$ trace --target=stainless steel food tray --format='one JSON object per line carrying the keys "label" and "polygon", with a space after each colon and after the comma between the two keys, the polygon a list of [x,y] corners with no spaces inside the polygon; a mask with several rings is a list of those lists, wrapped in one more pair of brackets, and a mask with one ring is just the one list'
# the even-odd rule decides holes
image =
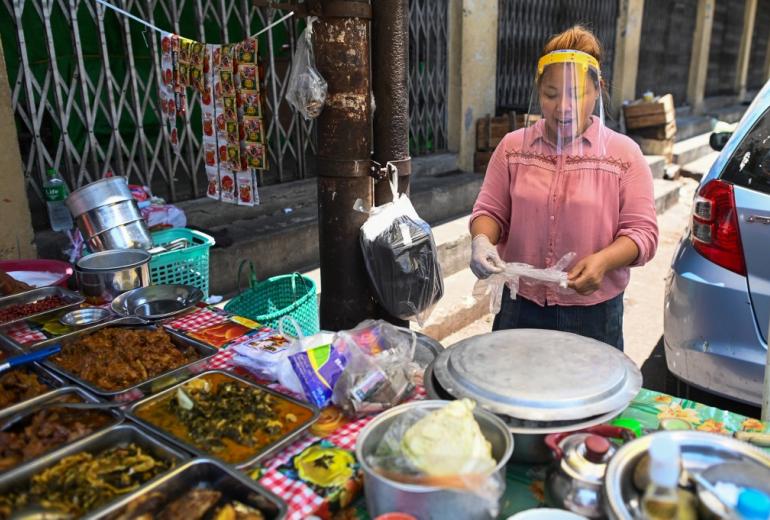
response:
{"label": "stainless steel food tray", "polygon": [[[38,402],[46,398],[58,388],[66,385],[65,381],[57,375],[46,369],[37,363],[33,363],[12,369],[8,372],[19,370],[27,370],[35,373],[40,381],[51,389],[50,391],[4,408],[0,408],[0,416],[15,413],[20,410],[28,404]],[[7,344],[0,342],[0,359],[4,359],[6,355],[11,356],[22,354],[23,352]]]}
{"label": "stainless steel food tray", "polygon": [[[129,401],[135,401],[149,395],[160,391],[204,371],[211,357],[219,351],[215,348],[182,335],[174,331],[164,329],[176,345],[188,345],[193,347],[201,357],[197,360],[126,388],[113,391],[106,390],[86,381],[62,368],[49,358],[42,363],[52,371],[97,395],[109,399]],[[67,340],[72,340],[97,331],[103,328],[115,326],[111,323],[105,323],[98,326],[94,326],[75,334],[68,335]],[[161,328],[161,325],[147,325],[126,327],[133,329],[154,329]],[[117,344],[114,348],[121,348]]]}
{"label": "stainless steel food tray", "polygon": [[33,289],[25,292],[0,298],[0,310],[4,308],[12,305],[33,303],[48,297],[58,296],[67,302],[66,304],[58,307],[12,320],[0,323],[0,331],[5,327],[22,321],[36,319],[58,311],[71,308],[82,304],[86,299],[78,293],[56,286]]}
{"label": "stainless steel food tray", "polygon": [[[82,399],[82,402],[91,403],[98,403],[100,400],[82,389],[74,386],[66,386],[52,391],[32,399],[27,400],[19,405],[0,411],[0,423],[17,413],[23,413],[31,409],[40,404],[58,400],[68,395],[76,395]],[[88,435],[94,434],[121,423],[125,417],[123,413],[119,408],[108,410],[104,410],[104,413],[108,413],[112,415],[114,420],[104,427],[94,431]],[[61,447],[55,448],[39,457],[35,457],[16,466],[18,468],[30,463]],[[73,409],[70,413],[77,414],[78,410]],[[5,473],[0,469],[0,474]]]}
{"label": "stainless steel food tray", "polygon": [[[135,492],[124,497],[107,508],[101,510],[95,517],[101,519],[128,518],[127,513],[131,512],[131,519],[145,513],[156,514],[166,505],[179,498],[185,493],[196,488],[214,489],[223,493],[220,502],[236,500],[248,506],[257,508],[262,512],[267,520],[277,520],[285,518],[287,511],[287,504],[277,496],[241,473],[234,470],[218,461],[210,459],[195,459],[165,475],[150,485],[146,485]],[[157,508],[130,510],[131,503],[148,493],[161,493],[167,497]]]}
{"label": "stainless steel food tray", "polygon": [[[91,435],[60,449],[50,452],[46,455],[30,463],[16,468],[0,476],[0,495],[27,484],[33,476],[58,463],[62,458],[82,452],[99,453],[117,446],[124,446],[134,442],[157,458],[174,462],[174,466],[178,466],[190,458],[186,454],[153,438],[134,425],[126,424],[121,424]],[[122,497],[116,497],[88,514],[97,514]],[[147,482],[146,486],[158,480],[164,475],[161,475]]]}
{"label": "stainless steel food tray", "polygon": [[231,373],[217,370],[211,370],[203,373],[187,381],[178,384],[164,391],[133,404],[128,412],[129,417],[156,435],[171,443],[172,443],[201,458],[217,458],[215,454],[204,451],[149,422],[137,416],[137,410],[143,407],[163,399],[175,392],[178,388],[195,380],[214,373],[222,374],[231,379],[256,388],[309,410],[313,413],[309,420],[285,437],[267,445],[257,454],[243,462],[234,465],[237,469],[246,470],[254,467],[259,462],[270,456],[292,442],[316,422],[320,413],[315,406],[298,400],[257,384]]}

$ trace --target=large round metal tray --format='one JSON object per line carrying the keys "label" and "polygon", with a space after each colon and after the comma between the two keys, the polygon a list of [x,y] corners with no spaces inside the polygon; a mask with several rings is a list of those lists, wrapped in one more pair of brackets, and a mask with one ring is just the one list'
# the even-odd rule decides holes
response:
{"label": "large round metal tray", "polygon": [[181,285],[152,285],[145,287],[141,287],[121,294],[112,301],[111,307],[114,312],[122,316],[133,316],[148,320],[159,320],[174,316],[190,309],[203,299],[203,294],[201,290],[193,286]]}
{"label": "large round metal tray", "polygon": [[624,407],[633,399],[641,388],[642,378],[641,373],[632,360],[620,351],[607,344],[571,333],[537,329],[515,329],[494,332],[468,338],[448,348],[438,356],[434,365],[435,377],[442,387],[453,396],[471,398],[488,410],[519,419],[540,422],[582,420],[588,417],[604,415]]}
{"label": "large round metal tray", "polygon": [[605,494],[607,513],[611,519],[630,520],[640,517],[641,494],[632,484],[634,470],[648,449],[653,438],[663,436],[680,447],[682,463],[685,470],[691,473],[698,473],[713,465],[730,461],[738,461],[758,464],[763,467],[770,469],[770,455],[746,443],[724,436],[712,433],[693,431],[660,432],[637,439],[623,446],[610,461],[605,476]]}
{"label": "large round metal tray", "polygon": [[[523,434],[544,435],[554,433],[560,433],[576,431],[606,423],[618,416],[625,410],[625,406],[616,410],[600,415],[573,420],[559,421],[536,421],[522,420],[509,416],[497,414],[506,424],[511,432],[517,434]],[[428,398],[434,399],[452,400],[458,398],[441,387],[433,372],[433,363],[426,370],[424,376],[424,384]]]}

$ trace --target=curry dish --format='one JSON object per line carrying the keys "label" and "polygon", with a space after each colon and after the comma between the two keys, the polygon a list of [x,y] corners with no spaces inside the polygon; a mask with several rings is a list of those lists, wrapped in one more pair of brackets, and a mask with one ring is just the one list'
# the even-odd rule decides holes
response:
{"label": "curry dish", "polygon": [[60,353],[49,359],[63,369],[98,388],[108,391],[120,391],[192,362],[201,357],[191,346],[176,346],[169,335],[162,328],[154,329],[130,329],[114,327],[108,327],[83,337],[64,343]]}
{"label": "curry dish", "polygon": [[[64,408],[47,408],[31,414],[8,430],[0,433],[0,472],[7,471],[20,464],[61,446],[83,437],[116,421],[115,417],[106,412],[94,410],[76,410]],[[82,399],[69,396],[62,402],[82,402]]]}
{"label": "curry dish", "polygon": [[181,386],[174,392],[170,392],[139,407],[135,412],[138,417],[201,451],[211,454],[228,463],[242,464],[257,456],[268,446],[306,425],[312,418],[313,410],[221,373],[213,373],[201,376]]}
{"label": "curry dish", "polygon": [[84,452],[66,457],[56,464],[33,476],[27,484],[21,487],[0,495],[0,519],[8,518],[16,511],[38,504],[44,508],[78,517],[110,501],[116,497],[132,492],[148,481],[170,469],[171,463],[154,457],[135,444],[130,444],[125,447],[111,448],[98,455]]}
{"label": "curry dish", "polygon": [[[25,369],[17,369],[0,375],[0,410],[7,407],[43,394],[51,390],[47,386],[40,382],[36,374]],[[0,354],[0,359],[2,359],[2,354]]]}

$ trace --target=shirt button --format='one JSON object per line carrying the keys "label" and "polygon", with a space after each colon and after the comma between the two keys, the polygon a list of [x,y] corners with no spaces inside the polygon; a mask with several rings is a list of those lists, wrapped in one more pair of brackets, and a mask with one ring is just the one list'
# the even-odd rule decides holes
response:
{"label": "shirt button", "polygon": [[552,215],[550,217],[551,222],[552,221],[556,218]]}

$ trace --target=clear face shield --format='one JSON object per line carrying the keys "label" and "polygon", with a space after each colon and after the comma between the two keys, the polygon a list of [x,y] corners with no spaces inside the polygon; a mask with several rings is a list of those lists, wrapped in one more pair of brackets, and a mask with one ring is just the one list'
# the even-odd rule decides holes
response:
{"label": "clear face shield", "polygon": [[587,53],[571,50],[559,50],[547,54],[540,58],[531,97],[524,146],[530,152],[545,155],[592,156],[600,157],[605,155],[609,133],[604,124],[604,109],[602,99],[601,74],[597,60]]}

